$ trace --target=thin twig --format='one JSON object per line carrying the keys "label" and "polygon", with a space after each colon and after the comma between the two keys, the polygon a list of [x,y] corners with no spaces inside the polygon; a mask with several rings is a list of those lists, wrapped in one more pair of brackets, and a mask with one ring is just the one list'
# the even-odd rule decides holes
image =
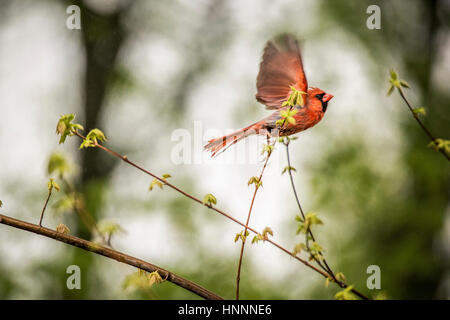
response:
{"label": "thin twig", "polygon": [[[83,196],[78,192],[73,184],[67,179],[61,175],[60,177],[69,193],[73,196],[72,207],[73,211],[77,214],[90,233],[93,235],[97,234],[100,238],[103,243],[108,245],[112,247],[108,242],[104,235],[100,231],[98,228],[97,223],[95,219],[85,207]],[[66,195],[68,194],[66,191]]]}
{"label": "thin twig", "polygon": [[39,222],[39,226],[42,227],[42,223],[45,211],[50,198],[52,194],[52,188],[50,188],[48,192],[48,196],[47,197],[43,208],[41,214]]}
{"label": "thin twig", "polygon": [[258,180],[255,184],[255,188],[251,202],[246,222],[242,239],[242,243],[241,247],[239,260],[237,273],[236,280],[236,300],[240,300],[239,299],[240,279],[241,269],[243,257],[244,249],[247,237],[247,231],[253,207],[257,192],[262,182],[262,178],[269,159],[272,153],[271,149],[269,148],[267,156],[260,174]]}
{"label": "thin twig", "polygon": [[0,215],[0,224],[6,225],[44,236],[90,252],[104,256],[126,264],[148,272],[153,272],[157,271],[163,278],[205,299],[212,300],[223,300],[223,298],[191,281],[188,280],[174,273],[147,262],[112,249],[98,244],[53,230],[23,221],[4,215]]}
{"label": "thin twig", "polygon": [[[123,156],[114,151],[95,142],[95,146],[107,152],[120,159],[126,163],[136,168],[142,172],[154,178],[183,195],[192,200],[222,215],[232,221],[244,227],[245,227],[245,224],[223,211],[212,206],[208,204],[204,204],[202,200],[184,191],[172,184],[166,180],[154,174],[129,160],[127,156]],[[294,256],[291,251],[288,250],[283,247],[270,239],[266,239],[265,241],[273,245],[297,260],[306,266],[312,269],[326,278],[329,278],[329,274],[319,269],[305,260],[301,258],[296,255]],[[356,290],[357,289],[352,288],[351,292],[363,299],[368,299],[366,296]],[[86,138],[75,130],[73,133],[80,138],[84,140]],[[258,233],[255,229],[248,226],[247,229],[257,235]],[[337,283],[341,287],[345,288],[348,286],[346,284],[342,284]]]}
{"label": "thin twig", "polygon": [[[401,88],[397,88],[400,95],[404,101],[414,117],[422,129],[431,140],[433,143],[437,144],[437,140],[431,132],[423,123],[420,119],[418,115],[414,110],[405,96],[402,89]],[[444,149],[440,148],[437,150],[449,161],[450,161],[450,157]]]}
{"label": "thin twig", "polygon": [[[291,169],[290,154],[289,149],[290,139],[284,143],[286,147],[287,160],[288,164],[288,171],[290,179],[291,184],[296,201],[302,217],[305,222],[305,215],[299,200],[298,194],[296,190]],[[334,282],[339,283],[339,282],[336,278],[334,273],[327,263],[325,258],[323,258],[323,263],[313,255],[311,254],[312,257],[320,267],[330,275]],[[309,226],[306,233],[306,245],[308,250],[310,250],[309,243],[308,234],[314,242],[316,241],[313,232]],[[318,253],[324,257],[322,252]]]}

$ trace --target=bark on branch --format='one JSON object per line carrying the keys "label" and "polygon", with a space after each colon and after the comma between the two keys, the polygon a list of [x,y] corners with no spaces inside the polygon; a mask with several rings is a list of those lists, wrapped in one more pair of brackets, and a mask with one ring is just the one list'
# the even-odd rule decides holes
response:
{"label": "bark on branch", "polygon": [[223,300],[223,298],[193,282],[186,279],[174,273],[147,262],[112,249],[74,236],[61,233],[53,230],[0,214],[0,224],[6,225],[43,236],[92,252],[140,269],[149,272],[157,271],[163,279],[169,281],[178,286],[190,291],[195,294],[205,299],[212,300]]}

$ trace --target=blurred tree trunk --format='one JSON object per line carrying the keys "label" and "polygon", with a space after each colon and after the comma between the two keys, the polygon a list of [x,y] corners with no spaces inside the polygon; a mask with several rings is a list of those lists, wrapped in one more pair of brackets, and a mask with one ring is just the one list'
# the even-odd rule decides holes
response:
{"label": "blurred tree trunk", "polygon": [[[96,128],[102,129],[101,116],[105,109],[105,102],[111,77],[116,68],[117,56],[127,36],[121,21],[128,10],[132,2],[126,6],[118,7],[115,11],[108,13],[101,13],[90,7],[86,2],[80,2],[82,30],[82,41],[85,51],[85,66],[83,90],[83,107],[84,113],[80,118],[84,116],[86,133],[90,130]],[[85,207],[94,220],[98,221],[103,202],[103,198],[108,180],[116,162],[113,158],[93,148],[87,148],[82,151],[81,175],[80,188],[82,192]],[[83,290],[64,290],[64,298],[91,299],[96,298],[95,294],[102,291],[103,284],[96,274],[97,270],[92,268],[93,256],[88,253],[75,249],[71,263],[79,266],[82,271],[82,284]],[[92,236],[91,230],[77,217],[77,232],[80,237],[88,239]]]}
{"label": "blurred tree trunk", "polygon": [[[81,3],[83,44],[85,49],[85,55],[84,98],[84,105],[85,129],[101,128],[101,116],[104,111],[108,85],[111,77],[116,67],[117,56],[126,37],[126,33],[120,21],[128,10],[130,6],[123,6],[110,13],[98,13],[83,2]],[[81,165],[82,169],[81,183],[88,211],[92,214],[94,218],[98,218],[99,210],[102,204],[103,185],[109,177],[116,161],[104,153],[97,150],[88,148],[82,152],[82,161]],[[80,225],[80,236],[85,237],[89,235],[89,231]]]}

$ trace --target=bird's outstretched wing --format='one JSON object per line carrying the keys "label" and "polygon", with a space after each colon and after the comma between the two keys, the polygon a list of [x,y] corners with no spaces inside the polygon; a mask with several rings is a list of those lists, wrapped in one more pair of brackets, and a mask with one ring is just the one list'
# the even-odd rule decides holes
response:
{"label": "bird's outstretched wing", "polygon": [[[291,35],[285,34],[272,41],[268,42],[264,50],[259,72],[257,79],[257,90],[256,99],[263,104],[269,109],[277,109],[281,107],[283,101],[287,100],[291,92],[291,86],[293,86],[298,90],[306,92],[308,87],[306,77],[304,73],[301,55],[297,40]],[[307,95],[304,93],[303,98],[304,104],[306,104]]]}

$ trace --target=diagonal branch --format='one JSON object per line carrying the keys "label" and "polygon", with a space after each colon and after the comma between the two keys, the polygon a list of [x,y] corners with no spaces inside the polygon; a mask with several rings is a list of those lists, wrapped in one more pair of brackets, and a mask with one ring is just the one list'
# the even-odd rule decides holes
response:
{"label": "diagonal branch", "polygon": [[[437,139],[431,132],[424,124],[420,119],[418,115],[414,110],[405,96],[402,89],[398,86],[398,91],[400,95],[404,101],[411,112],[413,116],[427,136],[429,137],[431,141],[437,145]],[[449,161],[450,161],[450,157],[444,149],[440,148],[437,150]]]}
{"label": "diagonal branch", "polygon": [[153,272],[157,271],[163,279],[166,279],[176,285],[194,293],[195,294],[205,299],[212,300],[223,300],[223,298],[193,282],[183,278],[181,276],[152,264],[147,262],[123,253],[77,237],[58,232],[53,230],[0,214],[0,224],[6,225],[50,238],[84,250],[92,252],[149,272]]}

